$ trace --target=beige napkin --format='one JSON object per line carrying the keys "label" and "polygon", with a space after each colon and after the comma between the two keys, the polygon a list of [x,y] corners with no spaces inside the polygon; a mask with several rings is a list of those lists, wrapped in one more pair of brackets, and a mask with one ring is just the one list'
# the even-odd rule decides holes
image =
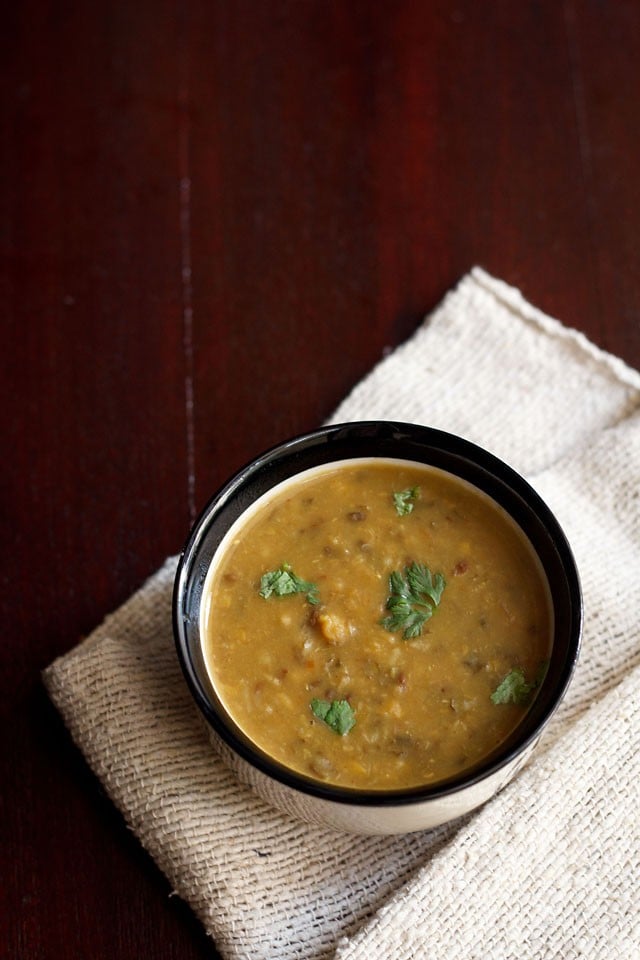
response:
{"label": "beige napkin", "polygon": [[637,958],[640,954],[640,629],[640,375],[529,305],[517,291],[475,268],[408,341],[381,362],[336,411],[332,421],[384,418],[416,421],[459,433],[485,446],[526,474],[557,514],[572,543],[581,572],[585,598],[585,631],[582,657],[570,692],[530,763],[514,782],[476,814],[437,830],[396,837],[354,837],[298,823],[274,811],[237,782],[216,757],[185,688],[173,650],[170,611],[174,558],[89,638],[46,670],[46,685],[76,741],[125,818],[180,895],[191,904],[225,958],[329,960],[436,958]]}

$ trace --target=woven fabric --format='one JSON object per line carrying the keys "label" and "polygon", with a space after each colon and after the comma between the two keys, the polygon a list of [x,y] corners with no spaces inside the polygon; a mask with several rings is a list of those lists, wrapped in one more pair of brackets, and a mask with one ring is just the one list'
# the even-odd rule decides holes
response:
{"label": "woven fabric", "polygon": [[374,957],[397,960],[421,957],[507,958],[636,957],[640,954],[640,834],[638,808],[640,773],[640,635],[636,612],[640,604],[640,375],[527,303],[517,291],[476,268],[452,291],[409,341],[385,358],[339,407],[332,421],[384,418],[424,423],[462,435],[486,447],[526,475],[556,513],[573,546],[584,586],[585,626],[582,655],[570,691],[526,769],[483,809],[453,824],[408,836],[354,837],[302,824],[274,811],[236,781],[212,751],[206,731],[185,688],[174,653],[170,609],[175,561],[173,557],[89,638],[49,667],[44,680],[72,735],[125,818],[175,888],[192,907],[227,960],[357,960]]}

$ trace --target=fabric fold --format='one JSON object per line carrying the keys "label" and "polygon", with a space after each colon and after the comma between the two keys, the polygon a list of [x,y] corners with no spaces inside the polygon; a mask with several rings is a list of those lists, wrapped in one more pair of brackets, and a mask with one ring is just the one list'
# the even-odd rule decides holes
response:
{"label": "fabric fold", "polygon": [[[478,813],[445,827],[404,837],[352,837],[295,822],[268,807],[232,776],[214,753],[184,684],[174,651],[170,610],[175,557],[87,639],[48,668],[44,680],[72,735],[124,817],[181,897],[190,903],[226,960],[320,960],[383,956],[398,960],[417,956],[604,957],[608,934],[618,956],[637,956],[639,907],[637,786],[640,764],[637,748],[640,638],[634,616],[639,603],[640,375],[526,302],[520,293],[476,267],[405,343],[379,363],[336,410],[331,422],[378,418],[413,421],[458,433],[486,447],[529,477],[563,524],[576,555],[586,597],[583,654],[570,692],[526,770]],[[526,907],[528,919],[514,923],[513,905]]]}

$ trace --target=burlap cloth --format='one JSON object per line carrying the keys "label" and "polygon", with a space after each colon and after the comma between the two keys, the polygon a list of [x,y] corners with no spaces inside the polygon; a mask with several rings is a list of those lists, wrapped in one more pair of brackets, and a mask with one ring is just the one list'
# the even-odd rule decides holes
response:
{"label": "burlap cloth", "polygon": [[46,670],[45,683],[73,736],[124,817],[181,897],[190,903],[225,958],[403,960],[407,958],[637,958],[640,954],[640,628],[640,375],[529,305],[517,291],[475,268],[405,344],[385,358],[337,409],[332,421],[385,418],[415,421],[459,433],[485,446],[527,475],[560,519],[573,546],[583,582],[585,609],[584,651],[570,692],[533,758],[519,777],[477,813],[438,830],[394,837],[354,837],[300,824],[273,811],[235,780],[215,756],[183,682],[174,653],[170,612],[174,558],[89,638]]}

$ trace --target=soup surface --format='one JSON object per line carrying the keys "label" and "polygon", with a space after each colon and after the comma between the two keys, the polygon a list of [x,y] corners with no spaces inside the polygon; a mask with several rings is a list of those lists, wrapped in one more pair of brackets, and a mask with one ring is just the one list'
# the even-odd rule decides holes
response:
{"label": "soup surface", "polygon": [[474,765],[501,743],[522,719],[535,695],[551,649],[552,619],[547,581],[528,541],[502,509],[475,488],[438,469],[393,460],[354,460],[308,471],[261,498],[227,534],[205,584],[202,624],[206,662],[213,684],[231,716],[253,742],[282,763],[310,777],[349,787],[386,790],[437,782]]}

